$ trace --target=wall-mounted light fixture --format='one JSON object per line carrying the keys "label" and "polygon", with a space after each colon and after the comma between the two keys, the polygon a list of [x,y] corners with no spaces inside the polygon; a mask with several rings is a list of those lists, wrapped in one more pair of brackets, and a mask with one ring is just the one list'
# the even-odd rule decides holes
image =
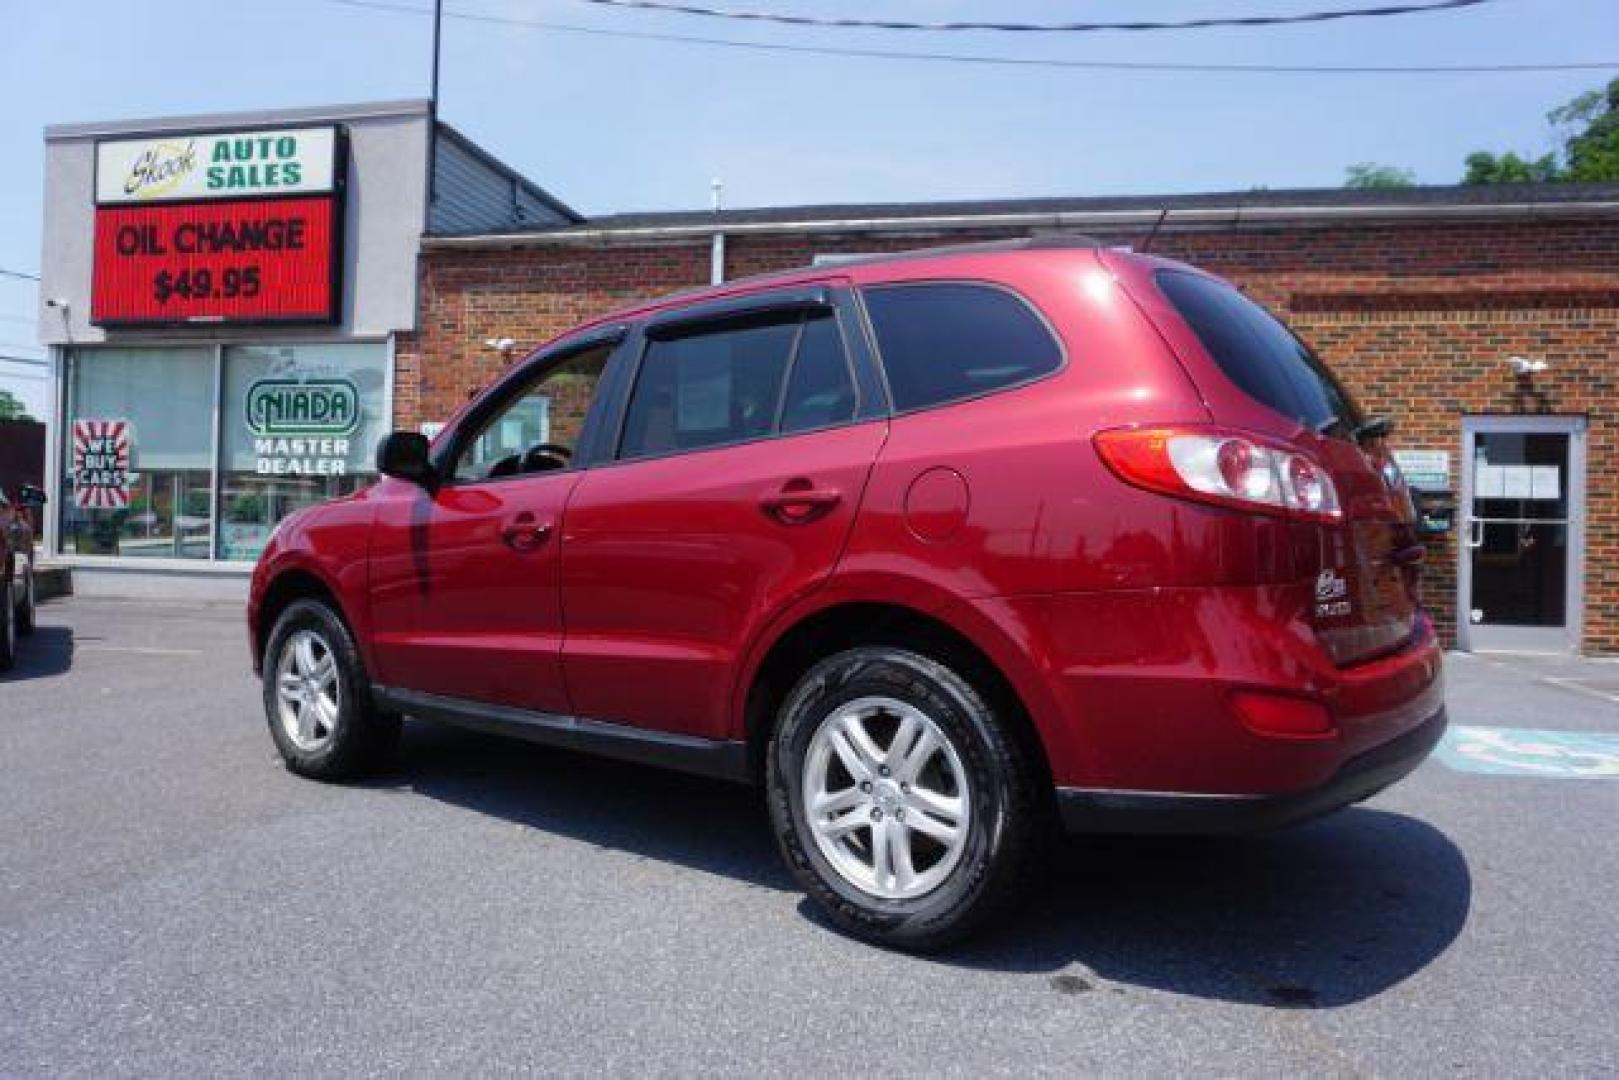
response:
{"label": "wall-mounted light fixture", "polygon": [[1507,357],[1507,362],[1516,376],[1523,378],[1546,371],[1550,368],[1548,362],[1542,359],[1533,359],[1520,356]]}
{"label": "wall-mounted light fixture", "polygon": [[489,338],[483,342],[486,347],[499,353],[503,363],[509,364],[513,360],[517,347],[516,341],[510,337]]}

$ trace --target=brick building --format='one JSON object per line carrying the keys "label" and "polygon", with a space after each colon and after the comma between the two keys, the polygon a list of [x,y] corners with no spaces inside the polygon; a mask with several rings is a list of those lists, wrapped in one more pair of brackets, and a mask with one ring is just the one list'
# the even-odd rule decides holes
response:
{"label": "brick building", "polygon": [[1473,648],[1575,649],[1619,654],[1619,393],[1619,186],[1548,185],[1530,188],[1428,188],[1385,191],[1271,191],[1195,196],[788,208],[697,213],[619,215],[568,225],[426,236],[421,250],[418,329],[397,337],[393,406],[398,427],[440,422],[499,371],[504,361],[485,342],[510,337],[523,349],[617,306],[670,291],[832,257],[1064,230],[1089,233],[1108,243],[1139,245],[1157,227],[1153,250],[1222,273],[1288,319],[1344,379],[1368,413],[1392,416],[1412,480],[1458,503],[1452,527],[1432,537],[1425,593],[1449,640]]}

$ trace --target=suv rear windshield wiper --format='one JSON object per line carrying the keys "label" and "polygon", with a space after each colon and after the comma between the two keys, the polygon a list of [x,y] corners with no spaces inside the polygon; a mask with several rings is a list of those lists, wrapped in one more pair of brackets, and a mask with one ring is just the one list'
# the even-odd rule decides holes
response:
{"label": "suv rear windshield wiper", "polygon": [[1341,428],[1352,434],[1359,428],[1344,416],[1332,415],[1313,424],[1312,429],[1317,435],[1325,437],[1330,435],[1336,429]]}
{"label": "suv rear windshield wiper", "polygon": [[1380,416],[1371,418],[1353,428],[1353,437],[1358,442],[1363,443],[1376,439],[1387,437],[1393,430],[1393,422],[1390,418]]}
{"label": "suv rear windshield wiper", "polygon": [[1335,415],[1313,424],[1314,433],[1324,437],[1336,430],[1342,428],[1355,442],[1362,443],[1389,435],[1393,429],[1393,421],[1386,417],[1373,417],[1362,422],[1357,423],[1343,416]]}

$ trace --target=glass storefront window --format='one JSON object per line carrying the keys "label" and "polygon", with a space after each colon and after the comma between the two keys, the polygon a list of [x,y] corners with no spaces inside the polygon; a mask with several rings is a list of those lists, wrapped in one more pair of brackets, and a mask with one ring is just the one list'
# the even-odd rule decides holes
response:
{"label": "glass storefront window", "polygon": [[[83,348],[72,354],[64,450],[60,549],[67,554],[254,561],[277,523],[296,509],[358,490],[374,479],[374,449],[388,428],[388,345],[377,343],[189,348]],[[219,461],[212,460],[217,412]]]}
{"label": "glass storefront window", "polygon": [[258,557],[277,521],[299,508],[358,490],[373,480],[375,447],[388,428],[386,392],[388,353],[386,344],[317,344],[305,345],[227,347],[224,351],[223,407],[221,433],[221,495],[218,554],[221,560],[250,561]]}
{"label": "glass storefront window", "polygon": [[76,351],[71,372],[61,522],[62,546],[65,553],[139,557],[207,559],[212,529],[211,451],[214,386],[213,349],[102,348]]}

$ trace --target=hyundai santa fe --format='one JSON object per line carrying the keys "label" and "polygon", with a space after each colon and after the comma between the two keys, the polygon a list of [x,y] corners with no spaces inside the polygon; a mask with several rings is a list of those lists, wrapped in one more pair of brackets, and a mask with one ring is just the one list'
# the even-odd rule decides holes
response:
{"label": "hyundai santa fe", "polygon": [[1364,799],[1416,768],[1445,728],[1439,643],[1417,596],[1422,549],[1383,421],[1363,416],[1325,366],[1284,324],[1230,285],[1185,265],[1066,237],[929,251],[746,280],[629,309],[567,333],[530,355],[464,408],[435,440],[399,431],[382,442],[376,486],[284,520],[254,573],[248,620],[271,736],[293,772],[336,780],[380,765],[408,715],[762,785],[780,850],[796,879],[842,928],[886,944],[922,950],[955,941],[1026,892],[1048,832],[1230,833],[1282,827]]}

